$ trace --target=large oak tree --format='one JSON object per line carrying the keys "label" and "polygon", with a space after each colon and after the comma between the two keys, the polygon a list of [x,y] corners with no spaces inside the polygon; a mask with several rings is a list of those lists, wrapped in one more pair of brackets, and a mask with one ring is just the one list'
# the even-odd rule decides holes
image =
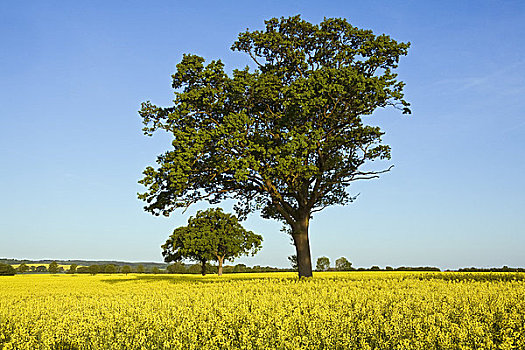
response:
{"label": "large oak tree", "polygon": [[363,170],[363,165],[374,159],[390,159],[390,147],[381,143],[383,133],[380,128],[364,123],[376,109],[391,106],[409,114],[409,105],[403,97],[404,83],[398,80],[395,72],[400,57],[407,54],[409,43],[398,43],[387,35],[374,35],[372,31],[355,28],[344,19],[328,18],[316,26],[296,16],[291,18],[269,19],[263,31],[247,31],[240,34],[231,50],[247,53],[256,68],[251,70],[247,67],[227,75],[220,60],[205,63],[203,57],[185,54],[172,77],[175,91],[174,105],[162,108],[145,101],[140,111],[147,136],[160,129],[173,134],[172,148],[157,158],[158,167],[146,167],[141,183],[148,189],[138,197],[146,202],[145,210],[157,215],[168,215],[177,208],[184,208],[203,200],[213,204],[229,198],[236,200],[236,213],[241,217],[259,209],[263,217],[280,220],[286,224],[296,249],[299,276],[312,276],[308,228],[312,214],[332,205],[346,205],[355,198],[347,190],[352,181],[377,177],[382,171]]}

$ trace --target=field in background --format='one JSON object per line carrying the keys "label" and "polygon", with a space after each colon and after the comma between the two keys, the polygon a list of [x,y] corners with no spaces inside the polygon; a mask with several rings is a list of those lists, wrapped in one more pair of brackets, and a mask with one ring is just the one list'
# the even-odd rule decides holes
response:
{"label": "field in background", "polygon": [[525,273],[480,273],[328,272],[315,274],[314,279],[298,280],[293,273],[235,274],[221,277],[190,275],[19,275],[0,278],[0,349],[269,349],[525,349]]}

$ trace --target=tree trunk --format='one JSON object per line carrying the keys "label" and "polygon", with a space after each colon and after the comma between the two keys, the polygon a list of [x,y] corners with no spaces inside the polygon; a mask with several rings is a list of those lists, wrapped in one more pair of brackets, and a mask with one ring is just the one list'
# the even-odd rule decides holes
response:
{"label": "tree trunk", "polygon": [[293,238],[296,249],[298,271],[299,277],[312,277],[312,268],[310,250],[308,233],[309,221],[309,216],[297,222],[296,226],[292,233]]}
{"label": "tree trunk", "polygon": [[219,257],[218,255],[218,265],[219,263],[218,270],[218,276],[222,276],[223,267],[223,263],[224,257]]}
{"label": "tree trunk", "polygon": [[205,276],[206,272],[206,260],[202,260],[201,263],[201,272],[202,276]]}

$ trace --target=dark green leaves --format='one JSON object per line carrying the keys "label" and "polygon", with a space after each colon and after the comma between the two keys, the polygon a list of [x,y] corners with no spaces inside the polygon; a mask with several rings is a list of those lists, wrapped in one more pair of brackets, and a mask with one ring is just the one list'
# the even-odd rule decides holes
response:
{"label": "dark green leaves", "polygon": [[409,104],[404,100],[402,83],[394,72],[401,56],[406,55],[409,44],[397,42],[386,35],[375,36],[371,31],[353,27],[344,19],[326,19],[317,26],[296,17],[266,20],[266,30],[241,33],[231,49],[246,53],[257,63],[257,70],[235,70],[231,76],[226,74],[221,60],[206,64],[203,58],[193,55],[185,55],[173,75],[174,105],[166,108],[144,103],[140,112],[145,125],[144,132],[149,135],[160,129],[173,134],[172,149],[157,158],[158,168],[148,167],[144,172],[145,177],[140,181],[148,190],[138,197],[147,203],[145,209],[156,215],[167,215],[178,207],[185,207],[202,200],[215,204],[228,197],[237,200],[236,212],[242,217],[254,210],[261,210],[264,216],[284,220],[293,227],[299,217],[304,217],[329,205],[349,203],[353,198],[346,190],[351,181],[376,177],[382,172],[368,172],[360,169],[369,161],[390,158],[390,146],[381,144],[382,130],[364,123],[376,109],[391,106],[409,114]]}
{"label": "dark green leaves", "polygon": [[209,261],[221,259],[232,260],[243,255],[249,254],[253,255],[261,248],[262,237],[250,231],[245,230],[240,224],[235,216],[224,212],[219,208],[198,212],[196,216],[189,219],[187,226],[176,228],[163,246],[163,254],[166,262],[175,261],[179,261],[183,259],[189,259],[197,261]]}

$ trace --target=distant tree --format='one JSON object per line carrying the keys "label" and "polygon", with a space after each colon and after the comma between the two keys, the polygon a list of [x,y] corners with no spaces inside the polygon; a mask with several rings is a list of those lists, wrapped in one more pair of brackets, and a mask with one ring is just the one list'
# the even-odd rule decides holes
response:
{"label": "distant tree", "polygon": [[238,264],[234,266],[233,272],[238,273],[245,272],[247,268],[248,267],[244,264]]}
{"label": "distant tree", "polygon": [[208,261],[218,261],[218,276],[222,275],[223,262],[226,260],[233,260],[240,256],[249,254],[254,255],[260,248],[262,240],[262,236],[253,233],[244,229],[233,214],[224,213],[220,208],[212,208],[204,211],[198,211],[195,217],[190,217],[186,226],[176,228],[163,246],[163,255],[166,262],[177,261],[184,259],[188,259],[200,262],[203,276],[206,272],[205,266]]}
{"label": "distant tree", "polygon": [[189,272],[187,273],[195,274],[200,273],[203,275],[207,274],[206,273],[206,267],[205,263],[203,268],[202,264],[193,264],[191,265],[190,265],[187,271]]}
{"label": "distant tree", "polygon": [[139,273],[145,273],[145,269],[144,265],[140,264],[136,267],[136,272]]}
{"label": "distant tree", "polygon": [[330,266],[330,262],[328,257],[321,257],[317,259],[316,268],[316,270],[321,271],[326,271],[328,270]]}
{"label": "distant tree", "polygon": [[100,266],[95,264],[89,266],[89,273],[93,275],[94,275],[100,272],[101,270]]}
{"label": "distant tree", "polygon": [[10,265],[6,264],[0,264],[0,276],[12,276],[16,274],[16,270]]}
{"label": "distant tree", "polygon": [[127,265],[125,265],[121,268],[121,272],[127,275],[127,274],[131,272],[131,267]]}
{"label": "distant tree", "polygon": [[168,265],[167,269],[168,273],[180,274],[185,273],[187,272],[187,268],[185,266],[182,262],[175,262],[175,263]]}
{"label": "distant tree", "polygon": [[387,271],[393,271],[394,269],[390,266],[386,266],[385,269]]}
{"label": "distant tree", "polygon": [[208,262],[206,264],[206,273],[214,274],[218,274],[219,267],[216,265],[212,264]]}
{"label": "distant tree", "polygon": [[16,269],[18,273],[26,273],[29,269],[29,267],[24,263],[23,263],[19,265]]}
{"label": "distant tree", "polygon": [[112,274],[117,272],[117,268],[116,266],[112,264],[109,264],[104,267],[104,272],[110,274]]}
{"label": "distant tree", "polygon": [[32,266],[29,266],[30,271],[32,272],[36,272],[36,267],[34,265],[30,265]]}
{"label": "distant tree", "polygon": [[297,263],[297,255],[292,255],[287,257],[293,270],[296,271],[297,271],[298,266]]}
{"label": "distant tree", "polygon": [[76,273],[76,272],[78,265],[73,263],[73,264],[70,265],[67,273],[72,274]]}
{"label": "distant tree", "polygon": [[35,269],[36,272],[48,272],[47,267],[43,265],[39,265],[41,266],[37,266]]}
{"label": "distant tree", "polygon": [[176,209],[204,201],[214,204],[226,199],[236,200],[236,211],[241,217],[260,209],[264,218],[277,219],[285,224],[294,241],[298,258],[298,273],[300,277],[312,277],[312,269],[308,229],[312,215],[328,206],[350,204],[355,198],[347,189],[353,181],[375,178],[389,170],[367,170],[362,167],[374,160],[390,159],[390,147],[382,143],[383,130],[367,121],[375,116],[374,110],[391,106],[405,113],[411,113],[403,94],[404,83],[398,80],[396,71],[400,57],[408,53],[409,43],[397,42],[385,34],[375,35],[372,31],[355,27],[342,18],[326,18],[317,25],[295,17],[267,19],[265,29],[240,33],[237,41],[233,43],[232,50],[246,53],[252,59],[256,69],[234,70],[230,76],[224,70],[224,64],[219,60],[205,64],[205,59],[196,55],[184,55],[172,77],[172,87],[176,90],[172,105],[163,108],[146,101],[139,112],[143,119],[145,134],[150,136],[159,129],[173,135],[172,149],[157,157],[158,168],[147,167],[141,182],[148,190],[138,196],[147,203],[144,209],[155,215],[168,215]]}
{"label": "distant tree", "polygon": [[352,263],[349,261],[344,257],[340,257],[340,258],[336,260],[335,265],[336,270],[341,271],[349,271],[353,269],[352,267]]}
{"label": "distant tree", "polygon": [[234,266],[226,265],[224,266],[223,267],[223,273],[233,273],[234,271]]}
{"label": "distant tree", "polygon": [[58,263],[55,261],[54,261],[50,263],[48,267],[48,272],[54,274],[58,273],[59,269]]}
{"label": "distant tree", "polygon": [[76,272],[79,273],[90,273],[90,268],[87,266],[79,266],[78,268],[77,266]]}
{"label": "distant tree", "polygon": [[375,266],[373,266],[369,269],[372,271],[380,271],[380,270],[379,266],[374,265]]}
{"label": "distant tree", "polygon": [[155,274],[159,274],[160,273],[160,269],[157,267],[152,267],[151,269],[151,273]]}

